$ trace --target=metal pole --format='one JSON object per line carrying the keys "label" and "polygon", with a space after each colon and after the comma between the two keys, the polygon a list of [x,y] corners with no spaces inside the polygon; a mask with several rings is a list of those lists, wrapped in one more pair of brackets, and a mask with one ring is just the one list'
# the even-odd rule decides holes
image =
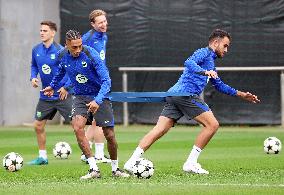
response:
{"label": "metal pole", "polygon": [[280,82],[281,97],[280,95],[281,98],[281,106],[280,104],[281,108],[281,126],[284,127],[284,71],[281,71],[281,75],[280,78],[281,76]]}
{"label": "metal pole", "polygon": [[[128,110],[128,104],[127,102],[123,102],[123,124],[124,126],[128,126],[129,125]],[[125,70],[122,75],[122,84],[123,92],[127,92],[128,88],[128,84],[127,73]]]}

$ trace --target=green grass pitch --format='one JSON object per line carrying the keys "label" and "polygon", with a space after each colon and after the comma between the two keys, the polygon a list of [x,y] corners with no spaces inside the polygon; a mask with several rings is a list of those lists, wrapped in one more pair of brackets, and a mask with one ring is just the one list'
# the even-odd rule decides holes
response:
{"label": "green grass pitch", "polygon": [[[169,133],[157,142],[143,156],[154,162],[155,172],[152,178],[148,179],[126,178],[111,178],[111,168],[109,164],[98,164],[102,174],[102,178],[85,181],[80,181],[79,177],[87,173],[88,166],[80,161],[80,151],[73,132],[70,126],[58,126],[48,125],[46,129],[47,135],[47,148],[49,159],[49,166],[30,166],[25,164],[19,172],[8,172],[2,167],[0,171],[0,194],[117,194],[199,194],[284,194],[284,150],[276,155],[268,155],[263,152],[263,141],[270,136],[275,136],[284,142],[284,129],[280,127],[221,127],[217,133],[202,153],[199,160],[203,167],[210,171],[210,175],[197,175],[187,174],[182,171],[182,166],[190,151],[200,127],[196,126],[177,126],[171,129]],[[21,154],[25,163],[36,157],[38,153],[36,138],[32,127],[0,127],[0,157],[2,158],[9,152],[13,151]],[[129,158],[139,141],[153,126],[132,125],[128,127],[116,126],[116,135],[119,146],[119,162],[121,169],[125,161]],[[52,155],[52,148],[57,141],[65,141],[71,144],[73,152],[69,159],[65,160],[55,159]]]}

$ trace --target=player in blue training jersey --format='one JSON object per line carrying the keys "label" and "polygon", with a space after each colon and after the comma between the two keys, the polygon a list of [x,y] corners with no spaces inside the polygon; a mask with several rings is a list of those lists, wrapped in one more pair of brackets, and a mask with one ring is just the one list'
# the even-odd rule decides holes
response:
{"label": "player in blue training jersey", "polygon": [[[45,127],[47,120],[52,120],[57,111],[65,118],[65,122],[70,122],[71,118],[72,98],[68,94],[67,89],[71,86],[67,76],[65,76],[60,82],[55,91],[56,91],[52,97],[49,97],[40,92],[40,97],[36,109],[34,125],[35,131],[36,132],[39,150],[39,157],[34,160],[29,162],[30,165],[43,165],[48,164],[48,161],[46,149],[46,138]],[[32,50],[31,70],[31,74],[30,79],[33,87],[37,88],[39,85],[39,80],[37,77],[39,73],[42,85],[42,89],[48,86],[58,69],[58,64],[56,64],[56,53],[63,47],[54,41],[54,37],[56,33],[57,29],[56,24],[51,21],[42,21],[40,29],[40,35],[42,43],[35,46]]]}
{"label": "player in blue training jersey", "polygon": [[191,96],[171,97],[166,98],[166,103],[155,127],[142,138],[138,146],[130,158],[125,164],[124,167],[127,171],[131,172],[131,168],[137,159],[141,157],[144,152],[157,140],[169,131],[169,130],[182,116],[186,116],[189,119],[193,119],[202,125],[203,127],[196,139],[192,150],[183,166],[183,170],[186,172],[198,174],[210,174],[207,170],[203,169],[197,161],[201,152],[216,132],[219,126],[219,123],[210,109],[207,105],[199,96],[202,93],[209,80],[219,92],[232,96],[236,96],[253,103],[259,103],[260,101],[256,96],[248,92],[243,92],[235,89],[223,83],[216,71],[214,61],[217,57],[222,58],[227,53],[231,38],[228,32],[216,28],[209,37],[209,47],[198,49],[185,62],[185,68],[182,74],[176,84],[167,91],[172,92],[186,92],[192,94]]}
{"label": "player in blue training jersey", "polygon": [[52,96],[60,81],[67,72],[70,80],[73,85],[74,95],[72,110],[72,124],[77,140],[79,146],[87,158],[88,163],[90,167],[89,172],[80,178],[83,179],[99,178],[101,174],[99,170],[85,134],[84,128],[87,123],[91,124],[94,118],[98,126],[102,127],[107,142],[108,150],[111,159],[112,175],[115,177],[128,177],[130,175],[119,169],[117,157],[117,143],[114,131],[114,121],[113,112],[110,100],[106,98],[107,93],[109,93],[111,86],[111,81],[108,70],[96,51],[92,48],[88,46],[82,45],[82,41],[80,33],[74,30],[69,30],[66,34],[66,48],[58,52],[58,61],[60,67],[57,74],[53,79],[49,86],[43,89],[44,95]]}
{"label": "player in blue training jersey", "polygon": [[[83,45],[87,45],[93,48],[99,53],[100,57],[104,64],[106,64],[106,58],[105,60],[106,52],[106,48],[107,40],[108,40],[106,32],[107,32],[107,27],[108,23],[106,18],[106,14],[107,13],[102,10],[93,10],[89,15],[89,19],[90,23],[93,28],[83,35],[82,39],[83,43]],[[93,121],[92,125],[90,125],[87,129],[86,133],[85,133],[88,140],[91,148],[92,148],[93,142],[95,143],[95,158],[97,163],[110,163],[111,161],[109,158],[104,155],[104,136],[102,128],[97,126],[95,121]],[[87,157],[83,154],[81,156],[81,160],[87,162]]]}

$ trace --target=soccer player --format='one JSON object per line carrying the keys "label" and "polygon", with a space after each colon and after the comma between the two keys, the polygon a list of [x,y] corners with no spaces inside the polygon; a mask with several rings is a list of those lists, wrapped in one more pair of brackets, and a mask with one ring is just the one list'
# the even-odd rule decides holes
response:
{"label": "soccer player", "polygon": [[193,119],[203,126],[187,159],[183,166],[183,170],[186,172],[198,174],[210,174],[207,170],[203,169],[198,162],[198,157],[204,148],[217,131],[219,124],[213,113],[208,106],[199,96],[202,93],[209,80],[219,92],[229,95],[239,97],[253,103],[259,103],[260,101],[257,96],[250,93],[237,90],[223,83],[216,71],[214,61],[217,57],[222,58],[228,51],[231,39],[230,34],[223,30],[217,29],[212,32],[209,38],[209,46],[207,47],[196,50],[185,62],[185,68],[182,74],[176,84],[167,91],[176,93],[181,92],[190,94],[188,96],[174,97],[174,96],[166,98],[166,103],[155,127],[142,138],[138,146],[128,161],[124,164],[124,169],[131,172],[131,168],[137,159],[141,157],[144,152],[157,140],[169,131],[172,126],[183,116],[185,116],[189,119]]}
{"label": "soccer player", "polygon": [[83,179],[99,178],[101,175],[89,145],[87,138],[86,138],[84,129],[87,122],[91,124],[94,118],[98,126],[102,127],[104,135],[107,141],[108,150],[111,159],[112,175],[115,177],[128,177],[130,175],[119,169],[117,157],[117,143],[114,131],[114,121],[113,112],[110,100],[106,98],[107,93],[110,91],[111,83],[108,70],[97,52],[92,48],[88,46],[82,45],[82,39],[80,33],[74,30],[69,30],[66,34],[66,48],[58,52],[58,63],[60,63],[60,67],[57,74],[53,79],[49,86],[43,89],[45,95],[52,96],[56,87],[57,87],[64,74],[67,73],[73,85],[74,95],[72,110],[72,124],[77,140],[79,146],[87,158],[88,163],[90,167],[89,172],[80,178]]}
{"label": "soccer player", "polygon": [[[89,20],[92,27],[91,31],[90,29],[86,34],[84,34],[82,38],[83,44],[89,46],[93,48],[99,53],[100,57],[104,64],[106,64],[105,53],[106,55],[106,46],[108,38],[106,33],[107,31],[107,27],[108,23],[106,18],[106,14],[107,13],[102,10],[93,10],[89,15]],[[86,133],[85,133],[91,147],[91,149],[94,141],[95,143],[95,158],[97,163],[110,163],[111,161],[109,158],[104,155],[104,136],[102,128],[97,126],[95,121],[93,121],[92,125],[88,127]],[[85,161],[87,160],[84,154],[82,154],[81,159],[81,160]]]}
{"label": "soccer player", "polygon": [[[40,92],[40,97],[36,109],[34,125],[35,131],[37,136],[37,140],[39,149],[39,157],[29,162],[28,164],[33,165],[44,165],[48,164],[48,161],[46,147],[46,138],[45,127],[47,120],[52,120],[57,111],[65,118],[65,122],[70,122],[71,118],[72,98],[68,94],[67,89],[71,87],[67,76],[65,76],[54,90],[55,90],[54,96],[49,97]],[[42,21],[40,24],[40,36],[42,43],[38,44],[32,49],[31,72],[30,80],[33,87],[36,88],[39,86],[39,79],[36,77],[39,73],[43,89],[44,88],[47,87],[51,81],[58,69],[58,64],[56,64],[56,53],[63,47],[54,41],[54,37],[57,31],[57,27],[55,23],[51,21]]]}

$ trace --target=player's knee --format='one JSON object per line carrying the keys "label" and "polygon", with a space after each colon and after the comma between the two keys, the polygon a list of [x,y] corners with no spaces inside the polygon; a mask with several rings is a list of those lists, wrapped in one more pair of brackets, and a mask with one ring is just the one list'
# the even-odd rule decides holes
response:
{"label": "player's knee", "polygon": [[44,125],[43,125],[39,123],[34,123],[34,128],[37,133],[40,133],[44,131]]}
{"label": "player's knee", "polygon": [[211,128],[214,133],[217,132],[217,131],[219,127],[219,123],[216,119],[214,122],[213,120],[210,124],[210,130]]}

